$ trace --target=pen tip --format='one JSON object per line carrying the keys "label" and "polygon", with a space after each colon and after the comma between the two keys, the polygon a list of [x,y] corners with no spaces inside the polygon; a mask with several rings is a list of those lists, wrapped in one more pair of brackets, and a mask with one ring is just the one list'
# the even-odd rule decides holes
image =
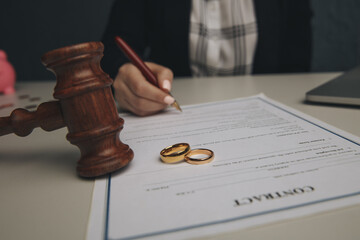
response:
{"label": "pen tip", "polygon": [[181,110],[180,106],[176,101],[176,99],[172,105],[174,107],[181,112],[182,112],[182,108]]}

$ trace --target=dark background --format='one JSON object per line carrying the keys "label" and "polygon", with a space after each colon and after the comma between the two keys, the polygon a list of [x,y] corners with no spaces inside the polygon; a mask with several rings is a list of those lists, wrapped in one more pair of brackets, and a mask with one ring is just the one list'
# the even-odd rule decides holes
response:
{"label": "dark background", "polygon": [[17,74],[17,81],[28,80],[44,80],[55,79],[55,76],[42,65],[40,58],[46,52],[58,48],[74,44],[91,41],[99,41],[102,35],[107,22],[109,13],[113,0],[105,0],[101,1],[97,0],[0,0],[0,49],[4,49],[7,53],[9,61],[13,64]]}
{"label": "dark background", "polygon": [[[47,51],[77,43],[100,40],[107,22],[113,0],[23,0],[1,0],[0,5],[0,48],[7,52],[9,60],[15,67],[18,81],[29,80],[44,80],[55,79],[54,75],[41,64],[40,57]],[[312,21],[313,37],[312,71],[344,71],[360,64],[360,0],[310,0],[314,16]]]}

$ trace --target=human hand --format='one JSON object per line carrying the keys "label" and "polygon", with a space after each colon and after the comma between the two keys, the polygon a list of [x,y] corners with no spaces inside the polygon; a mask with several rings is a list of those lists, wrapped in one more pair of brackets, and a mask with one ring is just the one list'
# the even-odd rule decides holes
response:
{"label": "human hand", "polygon": [[130,63],[126,63],[120,67],[117,75],[113,83],[115,98],[122,109],[128,110],[139,116],[147,116],[158,112],[164,109],[176,100],[168,94],[170,91],[173,78],[173,74],[171,70],[163,66],[150,62],[146,62],[146,64],[154,74],[158,81],[159,88],[148,82],[137,67]]}

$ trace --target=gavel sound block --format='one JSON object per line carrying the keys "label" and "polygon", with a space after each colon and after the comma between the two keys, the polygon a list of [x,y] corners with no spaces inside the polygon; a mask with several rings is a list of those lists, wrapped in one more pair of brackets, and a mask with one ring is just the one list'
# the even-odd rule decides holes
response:
{"label": "gavel sound block", "polygon": [[80,149],[81,156],[77,163],[77,174],[83,177],[97,177],[115,171],[127,165],[133,159],[133,152],[128,145],[122,143],[119,136],[125,122],[118,114],[111,90],[112,79],[101,70],[100,63],[104,48],[102,42],[90,42],[57,49],[44,54],[41,59],[43,64],[56,75],[57,81],[53,96],[59,101],[51,101],[40,104],[36,111],[30,112],[24,109],[15,109],[10,116],[0,118],[0,136],[11,133],[26,137],[36,127],[40,127],[48,132],[65,126],[69,129],[66,138]]}

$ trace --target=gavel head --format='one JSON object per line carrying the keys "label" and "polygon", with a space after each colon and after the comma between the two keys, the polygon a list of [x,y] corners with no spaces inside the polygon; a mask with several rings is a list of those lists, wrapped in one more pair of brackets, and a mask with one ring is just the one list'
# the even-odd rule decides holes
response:
{"label": "gavel head", "polygon": [[103,55],[103,44],[100,42],[90,42],[57,49],[44,54],[41,59],[43,64],[56,75],[57,82],[54,91],[54,98],[59,100],[61,110],[64,122],[68,129],[67,139],[73,144],[79,147],[81,153],[81,157],[77,165],[77,171],[80,176],[87,177],[91,177],[100,176],[112,172],[125,166],[133,159],[133,152],[128,145],[123,144],[120,140],[120,132],[123,127],[124,121],[118,114],[111,90],[112,79],[107,74],[103,72],[100,66],[100,61]]}

